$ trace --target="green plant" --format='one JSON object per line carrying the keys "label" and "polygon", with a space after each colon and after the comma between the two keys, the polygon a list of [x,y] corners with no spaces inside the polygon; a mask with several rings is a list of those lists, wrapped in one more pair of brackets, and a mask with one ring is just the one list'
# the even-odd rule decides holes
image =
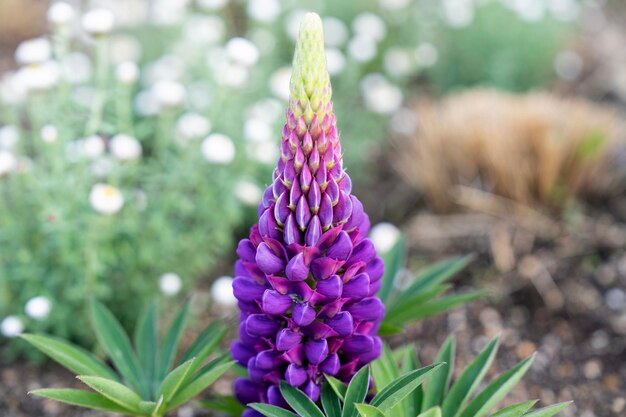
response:
{"label": "green plant", "polygon": [[438,355],[436,364],[420,368],[415,351],[411,346],[392,351],[386,344],[382,356],[370,365],[374,386],[370,389],[370,368],[366,367],[359,371],[347,386],[329,375],[322,389],[321,408],[311,401],[303,392],[283,382],[280,389],[286,403],[296,414],[282,407],[256,403],[249,406],[266,417],[468,417],[480,417],[488,415],[492,417],[552,417],[571,403],[565,402],[533,410],[536,400],[526,401],[489,413],[517,383],[530,367],[534,356],[530,356],[511,369],[502,374],[480,390],[481,384],[496,354],[499,342],[497,338],[491,341],[484,349],[460,374],[452,384],[452,372],[454,365],[455,338],[451,336],[443,345]]}
{"label": "green plant", "polygon": [[21,337],[73,373],[93,391],[74,389],[40,389],[30,392],[35,395],[86,408],[110,411],[133,416],[159,417],[189,401],[209,386],[233,365],[226,354],[219,355],[207,362],[228,330],[219,322],[214,323],[201,333],[175,364],[175,360],[187,318],[189,305],[181,309],[173,320],[159,345],[156,303],[150,303],[137,322],[132,345],[130,339],[112,313],[102,304],[92,300],[90,307],[93,328],[100,343],[115,369],[110,368],[101,360],[92,354],[63,340],[43,335],[25,334]]}

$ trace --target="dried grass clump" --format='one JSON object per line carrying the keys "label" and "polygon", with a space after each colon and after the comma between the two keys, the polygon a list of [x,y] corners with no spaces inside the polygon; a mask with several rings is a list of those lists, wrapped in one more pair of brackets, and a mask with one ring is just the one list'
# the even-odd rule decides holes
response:
{"label": "dried grass clump", "polygon": [[454,95],[439,103],[421,103],[417,105],[418,129],[412,137],[396,138],[397,168],[408,183],[423,193],[434,209],[440,211],[451,211],[458,197],[460,186],[468,186],[511,199],[518,203],[533,207],[539,204],[544,207],[560,209],[569,199],[592,195],[605,195],[613,190],[618,180],[617,170],[612,157],[624,144],[621,123],[613,110],[578,99],[562,99],[546,93],[533,93],[520,96],[497,91],[479,89]]}

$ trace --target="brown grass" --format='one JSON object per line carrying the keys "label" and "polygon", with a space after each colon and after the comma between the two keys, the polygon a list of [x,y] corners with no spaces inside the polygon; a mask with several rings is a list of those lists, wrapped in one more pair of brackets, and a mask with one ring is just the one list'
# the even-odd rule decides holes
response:
{"label": "brown grass", "polygon": [[439,211],[449,211],[454,207],[459,186],[478,188],[532,207],[538,204],[544,207],[560,209],[569,199],[595,195],[605,195],[613,190],[618,178],[611,158],[623,144],[621,122],[613,110],[578,99],[562,99],[546,93],[533,93],[521,96],[490,90],[478,89],[453,95],[439,103],[425,102],[417,104],[418,130],[412,137],[400,137],[395,140],[398,171],[408,183],[422,193],[433,208]]}

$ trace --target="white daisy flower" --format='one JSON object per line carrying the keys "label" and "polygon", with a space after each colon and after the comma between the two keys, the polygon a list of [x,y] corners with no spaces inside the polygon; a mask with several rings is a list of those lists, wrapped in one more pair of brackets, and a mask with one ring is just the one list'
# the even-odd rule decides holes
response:
{"label": "white daisy flower", "polygon": [[40,131],[40,136],[42,141],[49,144],[55,143],[58,139],[58,130],[55,125],[50,124],[46,124],[48,125],[43,126]]}
{"label": "white daisy flower", "polygon": [[52,307],[50,300],[44,296],[36,296],[27,301],[25,305],[25,311],[28,316],[36,320],[42,320],[48,317]]}
{"label": "white daisy flower", "polygon": [[256,21],[264,23],[273,23],[280,14],[281,10],[280,4],[278,0],[253,0],[248,2],[247,12],[249,17]]}
{"label": "white daisy flower", "polygon": [[21,68],[17,73],[19,80],[18,82],[21,83],[27,92],[36,91],[47,91],[57,85],[60,77],[60,69],[58,63],[54,61],[48,61],[37,65],[29,65]]}
{"label": "white daisy flower", "polygon": [[158,114],[159,110],[159,104],[156,99],[151,88],[148,90],[143,90],[137,93],[134,100],[134,107],[137,112],[138,113],[143,116],[152,116]]}
{"label": "white daisy flower", "polygon": [[234,160],[236,152],[235,146],[231,138],[223,134],[218,133],[214,133],[205,138],[201,145],[201,151],[204,158],[211,163],[224,164],[229,164]]}
{"label": "white daisy flower", "polygon": [[250,206],[254,206],[258,205],[261,200],[263,194],[263,190],[259,186],[253,182],[246,180],[240,180],[235,184],[234,191],[235,195],[239,201],[246,205]]}
{"label": "white daisy flower", "polygon": [[359,36],[368,37],[377,42],[381,41],[386,35],[387,29],[384,21],[378,16],[369,12],[365,12],[356,16],[352,23],[352,27],[355,33]]}
{"label": "white daisy flower", "polygon": [[226,32],[226,26],[222,18],[218,16],[209,15],[207,16],[193,15],[187,22],[184,27],[185,33],[185,38],[190,41],[202,45],[214,45],[221,42]]}
{"label": "white daisy flower", "polygon": [[56,26],[65,26],[70,24],[74,20],[76,13],[73,7],[68,3],[64,1],[57,1],[50,6],[47,12],[47,18],[48,22]]}
{"label": "white daisy flower", "polygon": [[255,65],[259,58],[259,52],[257,47],[249,40],[241,37],[236,37],[231,39],[230,39],[226,45],[226,54],[232,61],[250,68]]}
{"label": "white daisy flower", "polygon": [[34,39],[26,40],[19,44],[15,52],[15,60],[22,65],[34,65],[43,63],[49,60],[52,54],[52,49],[50,41],[45,38],[36,38]]}
{"label": "white daisy flower", "polygon": [[103,8],[96,8],[85,13],[82,17],[81,24],[84,31],[93,36],[99,36],[108,34],[113,30],[115,23],[115,16],[111,10]]}
{"label": "white daisy flower", "polygon": [[247,149],[247,153],[249,158],[263,164],[272,165],[276,163],[278,159],[279,155],[279,149],[271,140],[266,142],[256,143],[252,143],[248,144]]}
{"label": "white daisy flower", "polygon": [[290,92],[289,90],[291,74],[291,67],[283,67],[278,69],[271,75],[270,80],[270,89],[275,96],[288,102]]}
{"label": "white daisy flower", "polygon": [[4,318],[0,325],[0,331],[5,337],[10,338],[18,336],[24,331],[24,325],[22,321],[19,317],[11,315]]}
{"label": "white daisy flower", "polygon": [[184,102],[185,96],[185,89],[183,85],[174,81],[163,80],[158,82],[152,87],[151,92],[160,109],[171,108],[180,106]]}
{"label": "white daisy flower", "polygon": [[342,52],[338,49],[334,48],[326,48],[327,70],[331,76],[335,76],[341,74],[345,68],[346,64],[346,59]]}
{"label": "white daisy flower", "polygon": [[14,148],[17,143],[19,139],[19,131],[16,125],[6,125],[1,127],[0,128],[0,149],[10,150]]}
{"label": "white daisy flower", "polygon": [[211,288],[211,295],[215,303],[221,306],[227,307],[231,307],[237,305],[237,300],[234,295],[232,286],[233,278],[227,276],[223,276],[216,279],[213,284]]}
{"label": "white daisy flower", "polygon": [[349,36],[349,32],[348,28],[345,23],[341,20],[335,17],[324,17],[322,20],[323,25],[324,37],[325,45],[332,47],[342,47],[346,42]]}
{"label": "white daisy flower", "polygon": [[101,214],[110,215],[114,214],[120,211],[124,204],[124,198],[119,189],[110,185],[102,183],[97,183],[92,188],[89,197],[90,203],[93,209]]}
{"label": "white daisy flower", "polygon": [[359,62],[367,62],[372,60],[376,56],[377,50],[377,46],[376,42],[373,38],[369,36],[358,35],[353,37],[348,44],[348,54],[355,60]]}
{"label": "white daisy flower", "polygon": [[17,168],[17,160],[15,156],[10,152],[6,150],[0,150],[0,177],[9,173],[13,171]]}
{"label": "white daisy flower", "polygon": [[182,280],[177,274],[173,273],[164,273],[159,279],[159,287],[162,293],[167,296],[173,296],[179,293],[182,288]]}
{"label": "white daisy flower", "polygon": [[122,84],[129,85],[134,84],[138,80],[139,76],[139,67],[135,62],[131,61],[124,61],[119,63],[116,67],[115,72],[117,81]]}
{"label": "white daisy flower", "polygon": [[422,67],[430,67],[436,64],[438,57],[438,53],[437,49],[433,44],[428,42],[420,43],[415,50],[415,55],[418,65]]}
{"label": "white daisy flower", "polygon": [[362,79],[361,83],[361,87],[365,102],[366,107],[373,112],[383,114],[389,114],[395,112],[401,107],[403,99],[403,94],[399,87],[389,82],[380,74],[369,74]]}
{"label": "white daisy flower", "polygon": [[223,8],[228,4],[229,0],[197,0],[197,3],[200,8],[209,11],[215,11],[219,10]]}
{"label": "white daisy flower", "polygon": [[263,119],[253,118],[249,118],[244,123],[244,136],[248,141],[253,142],[262,142],[271,141],[273,134],[273,130],[271,126]]}
{"label": "white daisy flower", "polygon": [[188,140],[194,139],[205,136],[210,132],[212,126],[210,120],[206,117],[194,112],[186,112],[177,120],[176,129],[178,133],[183,139]]}
{"label": "white daisy flower", "polygon": [[391,48],[384,54],[383,62],[385,70],[389,75],[396,77],[405,77],[411,74],[411,73],[415,68],[415,59],[409,50],[402,48]]}
{"label": "white daisy flower", "polygon": [[392,249],[393,247],[401,237],[401,233],[399,229],[391,223],[383,222],[372,227],[370,231],[370,238],[378,253],[385,253]]}
{"label": "white daisy flower", "polygon": [[400,10],[408,6],[411,0],[379,0],[379,4],[381,8],[386,9],[392,11]]}
{"label": "white daisy flower", "polygon": [[109,145],[109,149],[114,158],[123,161],[127,161],[136,160],[140,158],[142,154],[142,148],[140,143],[137,139],[126,134],[118,134],[111,138]]}

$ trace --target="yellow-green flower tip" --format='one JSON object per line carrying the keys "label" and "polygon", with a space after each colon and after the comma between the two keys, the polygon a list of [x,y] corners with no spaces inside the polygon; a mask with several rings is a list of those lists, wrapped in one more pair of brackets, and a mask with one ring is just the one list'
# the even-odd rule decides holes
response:
{"label": "yellow-green flower tip", "polygon": [[327,70],[324,46],[324,38],[322,22],[319,16],[315,13],[307,13],[301,23],[297,40],[293,62],[293,69],[290,84],[290,108],[298,118],[303,113],[308,124],[313,113],[318,113],[318,118],[325,114],[331,98],[331,91],[330,78]]}

